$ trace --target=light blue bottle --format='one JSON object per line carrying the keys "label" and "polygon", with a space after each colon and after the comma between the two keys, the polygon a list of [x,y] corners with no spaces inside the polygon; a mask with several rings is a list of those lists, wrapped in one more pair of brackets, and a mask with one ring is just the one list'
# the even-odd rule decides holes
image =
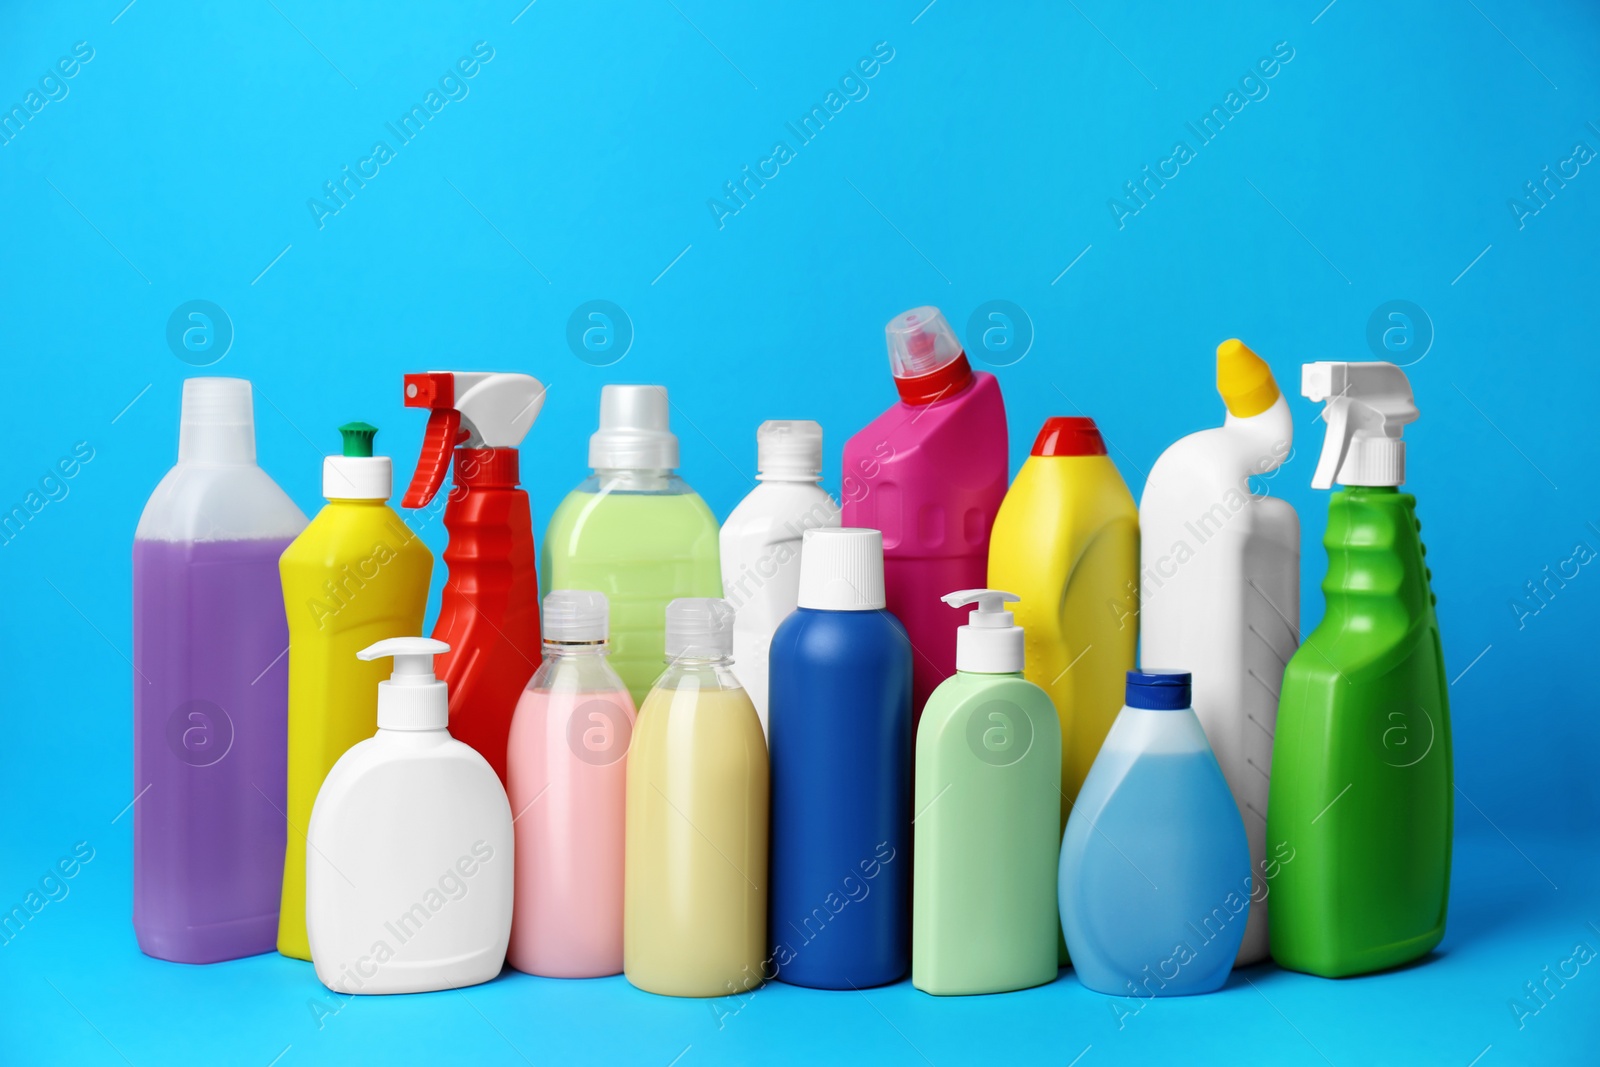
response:
{"label": "light blue bottle", "polygon": [[1058,896],[1063,931],[1076,974],[1086,987],[1105,994],[1142,997],[1184,995],[1214,991],[1225,983],[1243,938],[1252,894],[1251,857],[1240,813],[1191,703],[1190,673],[1165,670],[1128,671],[1125,702],[1094,762],[1070,814],[1061,849]]}

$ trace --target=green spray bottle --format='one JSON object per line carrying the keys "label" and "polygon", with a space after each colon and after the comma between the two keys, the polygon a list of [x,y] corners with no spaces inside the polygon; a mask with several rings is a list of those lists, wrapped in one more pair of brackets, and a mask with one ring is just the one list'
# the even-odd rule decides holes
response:
{"label": "green spray bottle", "polygon": [[1267,829],[1268,843],[1282,859],[1265,889],[1272,899],[1271,951],[1280,966],[1331,978],[1387,969],[1425,955],[1440,942],[1445,928],[1451,857],[1453,778],[1446,673],[1414,497],[1397,490],[1404,480],[1403,426],[1419,417],[1406,375],[1392,363],[1317,362],[1303,366],[1302,395],[1325,403],[1326,439],[1312,487],[1345,486],[1332,495],[1324,544],[1329,556],[1325,617],[1294,654],[1285,670],[1274,746]]}
{"label": "green spray bottle", "polygon": [[1024,632],[1005,605],[1019,599],[1014,593],[971,588],[941,598],[952,607],[977,606],[957,632],[956,673],[934,689],[922,713],[915,740],[915,816],[913,820],[912,984],[934,995],[1001,993],[1054,981],[1058,968],[1057,872],[1060,848],[1061,729],[1054,705],[1044,690],[1024,678]]}

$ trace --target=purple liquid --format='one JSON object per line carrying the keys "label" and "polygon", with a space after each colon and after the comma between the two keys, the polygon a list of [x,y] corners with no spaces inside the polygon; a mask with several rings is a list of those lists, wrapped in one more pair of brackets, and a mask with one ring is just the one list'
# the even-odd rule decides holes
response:
{"label": "purple liquid", "polygon": [[210,542],[135,541],[133,555],[134,729],[134,925],[140,947],[147,955],[178,962],[207,963],[267,952],[275,948],[286,833],[287,634],[278,563],[288,539]]}

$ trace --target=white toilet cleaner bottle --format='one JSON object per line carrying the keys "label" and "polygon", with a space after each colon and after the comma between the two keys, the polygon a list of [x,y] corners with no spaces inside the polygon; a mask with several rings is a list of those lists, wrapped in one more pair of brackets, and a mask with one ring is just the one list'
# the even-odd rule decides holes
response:
{"label": "white toilet cleaner bottle", "polygon": [[720,555],[724,597],[735,610],[733,669],[756,707],[764,732],[768,724],[768,659],[771,640],[779,624],[797,607],[802,539],[807,529],[839,527],[840,507],[821,487],[822,427],[810,420],[767,420],[757,430],[759,484],[732,511],[720,529]]}
{"label": "white toilet cleaner bottle", "polygon": [[1141,662],[1191,671],[1193,704],[1239,808],[1251,849],[1253,882],[1247,929],[1236,960],[1240,966],[1264,960],[1268,953],[1266,822],[1273,740],[1285,664],[1299,645],[1299,520],[1291,504],[1253,491],[1249,479],[1273,472],[1290,456],[1293,434],[1292,416],[1267,364],[1238,340],[1227,340],[1217,348],[1217,386],[1228,412],[1223,426],[1189,434],[1170,446],[1152,466],[1140,504],[1141,554]]}
{"label": "white toilet cleaner bottle", "polygon": [[394,674],[378,686],[377,733],[349,749],[326,776],[312,810],[307,839],[307,931],[317,978],[332,990],[349,994],[412,993],[474,985],[497,977],[504,963],[512,920],[513,848],[511,808],[496,772],[477,751],[449,735],[447,685],[434,676],[433,656],[450,651],[445,643],[420,636],[382,640],[357,654],[363,661],[392,655]]}

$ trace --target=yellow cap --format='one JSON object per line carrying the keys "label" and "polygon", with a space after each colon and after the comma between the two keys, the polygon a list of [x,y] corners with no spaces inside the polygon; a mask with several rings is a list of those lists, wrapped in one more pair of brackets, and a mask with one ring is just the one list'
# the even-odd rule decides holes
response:
{"label": "yellow cap", "polygon": [[1237,339],[1228,339],[1217,347],[1217,388],[1229,411],[1234,417],[1245,418],[1257,415],[1271,407],[1281,395],[1269,366],[1249,348]]}

